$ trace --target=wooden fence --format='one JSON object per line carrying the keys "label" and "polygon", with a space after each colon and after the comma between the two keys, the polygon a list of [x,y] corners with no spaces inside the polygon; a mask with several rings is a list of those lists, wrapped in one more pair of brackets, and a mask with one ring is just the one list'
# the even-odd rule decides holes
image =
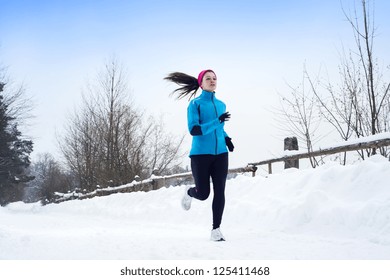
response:
{"label": "wooden fence", "polygon": [[[145,191],[145,192],[159,189],[163,187],[174,186],[193,183],[193,178],[191,172],[177,174],[164,176],[153,176],[149,179],[138,181],[134,181],[128,184],[116,187],[111,187],[99,188],[90,193],[73,192],[65,194],[60,193],[56,193],[57,197],[54,202],[56,203],[63,202],[69,200],[80,199],[84,199],[91,198],[97,196],[104,196],[116,193],[124,193],[141,191]],[[248,166],[240,168],[229,169],[228,174],[235,174],[248,172],[252,172],[252,176],[254,176],[257,169],[257,167],[253,166]]]}
{"label": "wooden fence", "polygon": [[[84,193],[74,192],[66,194],[57,193],[56,203],[76,199],[82,199],[91,198],[97,196],[103,196],[118,193],[123,193],[141,191],[149,191],[158,189],[165,186],[172,186],[192,183],[192,175],[190,172],[165,176],[153,176],[148,179],[140,181],[136,181],[122,186],[101,188],[89,193]],[[321,156],[345,152],[390,146],[390,137],[382,139],[363,142],[352,144],[338,145],[340,146],[325,149],[321,149],[309,153],[289,152],[291,154],[280,157],[262,161],[250,163],[245,167],[229,169],[229,174],[234,174],[251,172],[254,177],[258,166],[263,165],[268,165],[268,172],[272,174],[272,163],[289,161],[312,157]]]}
{"label": "wooden fence", "polygon": [[297,160],[305,158],[335,154],[344,152],[361,150],[373,148],[379,148],[387,146],[390,146],[390,138],[386,138],[382,139],[357,143],[351,144],[340,145],[336,147],[321,149],[311,152],[300,153],[296,152],[290,152],[291,154],[280,157],[262,161],[247,164],[250,166],[268,165],[268,173],[271,174],[272,172],[272,163],[289,161],[293,160]]}

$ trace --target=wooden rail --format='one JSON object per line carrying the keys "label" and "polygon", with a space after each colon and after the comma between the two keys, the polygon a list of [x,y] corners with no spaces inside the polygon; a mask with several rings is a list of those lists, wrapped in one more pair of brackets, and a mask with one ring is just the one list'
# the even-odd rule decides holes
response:
{"label": "wooden rail", "polygon": [[248,166],[256,166],[268,164],[268,171],[270,175],[272,172],[272,163],[283,162],[289,160],[294,160],[306,158],[333,154],[351,151],[363,150],[364,149],[385,147],[386,146],[390,146],[390,138],[384,138],[384,139],[368,141],[359,143],[341,145],[336,147],[316,150],[318,151],[301,153],[288,151],[293,154],[267,160],[251,163],[248,164]]}
{"label": "wooden rail", "polygon": [[[193,178],[191,172],[185,172],[187,173],[182,173],[164,176],[153,176],[149,179],[138,181],[134,181],[128,184],[116,187],[111,187],[99,188],[91,192],[87,193],[74,192],[66,194],[56,193],[57,199],[53,202],[57,203],[62,202],[69,200],[80,199],[86,199],[91,198],[97,196],[104,196],[116,193],[124,193],[141,191],[145,191],[145,192],[159,189],[163,187],[180,185],[185,184],[193,183]],[[245,166],[247,167],[229,169],[228,174],[235,174],[248,172],[252,172],[252,176],[254,176],[257,169],[256,166]]]}
{"label": "wooden rail", "polygon": [[[89,193],[79,193],[75,192],[67,194],[63,194],[57,193],[58,198],[55,201],[56,203],[75,199],[82,199],[91,198],[97,196],[102,196],[119,193],[156,190],[165,186],[185,184],[192,183],[192,173],[189,172],[164,176],[152,176],[151,178],[137,182],[135,181],[131,183],[116,187],[111,187],[101,188]],[[262,161],[250,163],[245,167],[229,169],[229,174],[252,172],[252,176],[254,176],[258,166],[268,164],[268,170],[271,175],[272,171],[272,163],[281,162],[306,158],[334,154],[344,152],[373,148],[378,148],[388,146],[390,146],[390,138],[384,138],[384,139],[368,141],[359,143],[342,145],[335,147],[323,149],[308,153],[301,153],[294,151],[289,151],[290,155],[287,155],[280,157]]]}

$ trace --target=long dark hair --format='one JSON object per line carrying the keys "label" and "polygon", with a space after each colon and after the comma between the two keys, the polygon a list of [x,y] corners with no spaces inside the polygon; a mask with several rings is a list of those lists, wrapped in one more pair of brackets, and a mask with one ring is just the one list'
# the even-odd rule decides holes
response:
{"label": "long dark hair", "polygon": [[200,86],[199,86],[197,78],[194,77],[180,72],[175,72],[171,73],[166,77],[164,79],[175,83],[180,86],[180,87],[175,90],[170,94],[172,95],[176,95],[177,93],[177,99],[180,99],[189,95],[189,99],[190,99],[196,95],[196,93]]}

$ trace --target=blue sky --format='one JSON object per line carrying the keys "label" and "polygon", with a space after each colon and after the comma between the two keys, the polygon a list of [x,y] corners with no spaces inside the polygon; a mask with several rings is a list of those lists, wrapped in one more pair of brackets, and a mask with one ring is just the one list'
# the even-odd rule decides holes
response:
{"label": "blue sky", "polygon": [[[9,67],[8,72],[13,79],[24,84],[28,93],[35,101],[35,112],[34,127],[28,132],[35,140],[35,153],[48,152],[57,153],[56,135],[60,134],[68,115],[80,102],[81,92],[88,82],[92,82],[107,60],[114,56],[122,63],[128,74],[128,80],[135,102],[150,114],[163,115],[169,131],[176,134],[186,133],[186,101],[177,102],[168,96],[173,87],[162,80],[165,75],[173,71],[181,71],[195,76],[206,67],[216,70],[219,81],[217,94],[226,104],[233,117],[226,129],[235,142],[237,149],[231,156],[232,165],[237,166],[271,157],[283,149],[283,133],[277,130],[270,108],[278,105],[278,93],[283,93],[287,90],[286,84],[296,85],[301,81],[303,65],[315,73],[326,68],[330,75],[337,75],[338,54],[342,45],[348,48],[354,48],[352,31],[343,14],[341,2],[347,11],[353,8],[354,0],[304,1],[247,0],[233,1],[226,0],[192,1],[175,0],[159,1],[121,1],[117,0],[73,1],[40,1],[0,0],[0,62]],[[389,65],[390,59],[388,51],[390,27],[387,13],[390,8],[389,0],[376,0],[375,5],[375,16],[378,33],[376,44],[379,63]]]}

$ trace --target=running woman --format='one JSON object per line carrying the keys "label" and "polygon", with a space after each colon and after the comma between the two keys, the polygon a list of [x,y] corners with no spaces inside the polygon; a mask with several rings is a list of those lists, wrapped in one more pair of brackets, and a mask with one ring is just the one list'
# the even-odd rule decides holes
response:
{"label": "running woman", "polygon": [[[210,191],[210,177],[213,184],[213,191],[214,195],[212,205],[212,211],[213,221],[211,235],[211,241],[225,241],[225,238],[221,232],[220,228],[225,204],[225,187],[228,171],[228,150],[232,152],[234,150],[234,146],[230,138],[224,130],[225,122],[230,119],[230,113],[226,111],[226,105],[220,100],[216,98],[215,93],[217,85],[217,76],[213,70],[208,69],[200,72],[198,78],[179,72],[175,72],[168,75],[165,79],[175,83],[180,86],[172,93],[177,95],[178,99],[189,96],[190,101],[187,110],[187,117],[189,133],[192,135],[192,144],[190,152],[192,174],[195,182],[195,187],[187,187],[182,200],[182,207],[186,210],[190,210],[192,199],[205,200],[209,197]],[[196,94],[199,87],[202,89],[201,95],[196,98]]]}

